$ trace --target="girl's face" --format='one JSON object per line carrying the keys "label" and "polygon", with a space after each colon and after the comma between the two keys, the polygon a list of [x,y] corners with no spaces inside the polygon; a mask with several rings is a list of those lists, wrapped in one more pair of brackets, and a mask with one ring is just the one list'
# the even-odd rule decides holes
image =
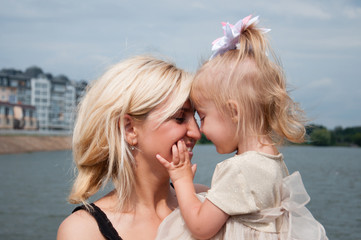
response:
{"label": "girl's face", "polygon": [[139,153],[143,159],[155,159],[156,154],[159,154],[169,161],[172,161],[172,146],[182,139],[184,140],[190,154],[190,158],[193,155],[192,150],[196,142],[201,137],[199,129],[194,117],[194,109],[191,105],[189,99],[177,112],[175,115],[159,125],[159,121],[153,116],[156,116],[158,110],[154,110],[138,127],[138,142],[137,146],[139,149]]}
{"label": "girl's face", "polygon": [[203,100],[201,106],[196,106],[197,111],[201,121],[201,125],[200,129],[202,133],[206,136],[208,140],[212,141],[216,148],[217,152],[221,154],[225,154],[233,152],[237,150],[238,144],[238,140],[236,136],[237,126],[231,119],[230,117],[223,114],[219,112],[216,106],[213,102],[208,100]]}

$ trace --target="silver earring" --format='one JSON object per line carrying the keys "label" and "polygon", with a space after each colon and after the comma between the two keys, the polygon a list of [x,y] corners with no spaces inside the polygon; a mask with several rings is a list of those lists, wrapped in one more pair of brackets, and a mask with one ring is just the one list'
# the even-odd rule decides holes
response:
{"label": "silver earring", "polygon": [[131,151],[134,151],[136,149],[134,148],[136,147],[132,146],[130,147]]}

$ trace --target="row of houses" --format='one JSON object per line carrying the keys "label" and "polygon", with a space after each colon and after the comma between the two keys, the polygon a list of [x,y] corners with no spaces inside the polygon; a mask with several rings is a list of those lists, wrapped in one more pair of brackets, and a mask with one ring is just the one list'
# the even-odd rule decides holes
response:
{"label": "row of houses", "polygon": [[87,83],[86,81],[71,81],[66,76],[62,75],[54,77],[50,74],[45,74],[39,67],[30,67],[24,72],[12,69],[2,69],[0,72],[0,129],[48,130],[61,130],[68,131],[72,129],[75,117],[75,109],[84,93]]}

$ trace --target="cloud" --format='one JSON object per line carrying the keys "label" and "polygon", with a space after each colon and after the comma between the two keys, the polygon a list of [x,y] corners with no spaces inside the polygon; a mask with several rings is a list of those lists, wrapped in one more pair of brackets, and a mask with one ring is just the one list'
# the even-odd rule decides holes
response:
{"label": "cloud", "polygon": [[306,18],[327,20],[332,18],[332,14],[324,8],[323,4],[320,3],[320,1],[290,0],[276,0],[272,1],[255,1],[251,3],[247,4],[252,6],[257,12],[264,12],[268,15],[277,15],[277,17],[286,18],[292,17],[293,18]]}
{"label": "cloud", "polygon": [[351,19],[355,19],[356,20],[361,18],[361,8],[359,7],[346,7],[343,11],[344,15],[349,18]]}
{"label": "cloud", "polygon": [[[103,0],[74,1],[66,0],[20,0],[14,1],[0,0],[0,68],[11,67],[23,70],[34,64],[55,75],[64,73],[71,79],[95,79],[110,64],[132,55],[146,53],[152,53],[168,56],[181,67],[194,72],[202,59],[207,59],[210,55],[211,42],[222,35],[221,21],[235,22],[248,14],[260,15],[261,24],[272,29],[270,34],[272,46],[283,61],[288,78],[296,90],[293,93],[299,102],[318,116],[321,123],[326,122],[330,127],[334,124],[360,120],[361,111],[349,110],[359,108],[361,83],[360,79],[361,73],[360,63],[361,47],[361,9],[359,1],[349,0],[277,0],[273,1],[217,0],[188,0],[180,1],[158,0],[153,1],[139,0]],[[328,119],[336,108],[338,113],[332,117],[332,124]],[[349,121],[344,120],[350,115]]]}
{"label": "cloud", "polygon": [[328,87],[332,87],[333,83],[333,80],[329,78],[325,78],[315,81],[311,82],[310,84],[306,85],[306,88],[318,89],[320,88],[324,89]]}

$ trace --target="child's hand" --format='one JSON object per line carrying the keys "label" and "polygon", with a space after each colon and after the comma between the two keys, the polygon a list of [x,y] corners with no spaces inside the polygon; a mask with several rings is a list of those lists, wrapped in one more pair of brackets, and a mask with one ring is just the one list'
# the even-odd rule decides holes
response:
{"label": "child's hand", "polygon": [[175,143],[172,147],[172,153],[173,157],[172,162],[168,162],[168,161],[158,154],[156,156],[157,158],[160,162],[168,171],[171,179],[173,183],[181,179],[189,179],[189,177],[192,181],[196,171],[196,164],[192,165],[190,159],[188,151],[185,144],[183,140],[179,140],[181,141],[178,141],[177,146]]}

